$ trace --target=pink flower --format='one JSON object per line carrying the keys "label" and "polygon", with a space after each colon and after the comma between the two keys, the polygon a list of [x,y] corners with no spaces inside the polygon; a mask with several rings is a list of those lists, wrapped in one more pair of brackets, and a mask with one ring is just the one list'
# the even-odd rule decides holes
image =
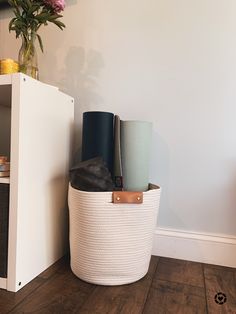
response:
{"label": "pink flower", "polygon": [[55,13],[59,13],[64,10],[65,6],[65,1],[63,0],[44,0],[44,2],[52,8]]}

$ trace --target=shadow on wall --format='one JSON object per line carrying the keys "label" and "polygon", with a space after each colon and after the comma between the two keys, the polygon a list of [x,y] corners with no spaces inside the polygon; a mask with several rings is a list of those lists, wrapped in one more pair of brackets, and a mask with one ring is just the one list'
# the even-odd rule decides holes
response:
{"label": "shadow on wall", "polygon": [[75,120],[76,124],[75,145],[76,149],[81,146],[81,136],[82,114],[84,111],[95,110],[99,110],[100,104],[104,103],[102,98],[97,91],[98,87],[97,79],[104,65],[102,54],[97,51],[92,49],[86,52],[84,48],[75,46],[70,48],[64,62],[65,66],[62,73],[62,80],[60,85],[63,86],[63,90],[67,93],[71,95],[75,98]]}
{"label": "shadow on wall", "polygon": [[[171,190],[170,173],[170,150],[166,142],[154,128],[153,132],[152,145],[151,155],[150,174],[150,182],[160,185],[162,189],[161,194],[160,208],[159,211],[157,225],[159,227],[170,227],[173,225],[184,226],[184,222],[178,217],[177,212],[174,208],[171,208],[170,199]],[[158,182],[154,181],[158,180]]]}
{"label": "shadow on wall", "polygon": [[224,210],[224,215],[222,219],[226,220],[228,221],[228,225],[230,225],[233,227],[229,230],[227,230],[226,229],[225,234],[227,234],[227,232],[232,235],[235,235],[236,233],[235,215],[235,211],[236,197],[236,166],[234,160],[232,163],[232,168],[231,172],[232,174],[232,178],[230,182],[229,180],[229,184],[225,191],[226,193],[226,199],[228,200],[228,204],[225,204],[225,208],[229,208],[229,210]]}
{"label": "shadow on wall", "polygon": [[[153,128],[152,141],[151,157],[150,170],[150,182],[158,185],[162,187],[161,194],[161,200],[158,217],[158,221],[157,222],[160,226],[162,221],[166,211],[169,206],[168,188],[169,184],[169,150],[167,145],[163,139],[157,131]],[[153,182],[157,178],[158,182]]]}

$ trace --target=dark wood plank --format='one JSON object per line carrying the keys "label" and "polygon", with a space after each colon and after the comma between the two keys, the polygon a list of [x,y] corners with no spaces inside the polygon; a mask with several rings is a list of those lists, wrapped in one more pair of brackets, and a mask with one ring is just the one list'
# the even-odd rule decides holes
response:
{"label": "dark wood plank", "polygon": [[0,313],[3,314],[7,313],[28,296],[30,296],[32,292],[33,292],[45,282],[46,281],[41,278],[36,278],[16,293],[15,293],[0,289]]}
{"label": "dark wood plank", "polygon": [[0,289],[0,313],[7,313],[10,311],[20,303],[27,297],[37,290],[38,286],[39,287],[47,281],[45,280],[49,278],[54,275],[55,275],[56,271],[60,271],[66,267],[67,269],[68,267],[68,257],[63,257],[46,270],[43,272],[37,277],[16,293],[7,291],[2,289]]}
{"label": "dark wood plank", "polygon": [[[204,271],[208,310],[208,314],[231,314],[236,313],[236,269],[219,266],[202,264],[165,258],[152,257],[148,274],[138,282],[128,285],[110,287],[91,285],[80,280],[71,272],[68,257],[65,257],[41,274],[17,293],[11,293],[0,289],[0,313],[36,313],[47,314],[51,313],[60,314],[64,313],[101,314],[137,314],[141,313],[150,314],[174,313],[187,314],[196,313],[203,314],[207,312],[206,307],[206,301],[204,285],[202,286],[202,266]],[[227,302],[221,306],[215,303],[214,297],[217,292],[222,292],[226,294],[227,298]]]}
{"label": "dark wood plank", "polygon": [[11,313],[36,313],[49,314],[56,313],[54,314],[67,313],[78,313],[81,306],[85,301],[96,286],[95,285],[91,285],[80,280],[72,273],[68,264],[63,271],[61,269],[53,276],[42,285],[33,293],[29,297],[25,298],[23,302],[18,305]]}
{"label": "dark wood plank", "polygon": [[188,261],[174,259],[168,258],[160,258],[160,260],[158,264],[157,273],[154,280],[159,280],[168,281],[172,282],[185,284],[200,287],[204,287],[204,281],[201,263],[192,262]]}
{"label": "dark wood plank", "polygon": [[[231,314],[236,313],[236,281],[235,270],[229,268],[217,266],[208,265],[204,265],[204,273],[206,289],[207,303],[209,314],[215,314],[222,313]],[[215,295],[220,292],[225,294],[227,298],[226,303],[222,304],[217,304],[215,301]]]}
{"label": "dark wood plank", "polygon": [[206,263],[202,264],[204,267],[218,270],[222,271],[223,270],[232,272],[236,274],[236,268],[224,266],[209,264],[204,264]]}
{"label": "dark wood plank", "polygon": [[170,282],[159,280],[155,280],[152,285],[148,297],[144,310],[144,314],[182,314],[203,314],[207,313],[205,297],[205,292],[204,288],[185,285],[183,284]]}
{"label": "dark wood plank", "polygon": [[37,288],[46,282],[46,279],[50,278],[51,276],[55,275],[55,273],[61,269],[68,268],[68,257],[64,257],[55,263],[41,274],[16,293],[14,293],[4,290],[0,289],[0,313],[7,313],[15,307],[27,297],[37,290]]}
{"label": "dark wood plank", "polygon": [[107,286],[97,286],[96,288],[79,312],[81,314],[89,313],[114,314],[137,314],[142,313],[143,308],[151,285],[152,279],[156,269],[158,261],[158,257],[152,257],[148,273],[145,277],[138,281],[138,282],[127,285],[109,287]]}
{"label": "dark wood plank", "polygon": [[66,255],[63,257],[47,269],[38,276],[40,278],[44,279],[48,279],[52,277],[56,272],[62,272],[69,267],[69,255]]}

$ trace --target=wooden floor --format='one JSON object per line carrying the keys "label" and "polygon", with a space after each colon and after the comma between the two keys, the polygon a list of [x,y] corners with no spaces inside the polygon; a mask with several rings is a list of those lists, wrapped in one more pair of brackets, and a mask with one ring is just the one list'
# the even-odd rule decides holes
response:
{"label": "wooden floor", "polygon": [[[15,294],[0,289],[0,313],[40,313],[44,314],[51,313],[59,314],[64,313],[97,313],[108,314],[123,313],[132,314],[143,313],[148,314],[171,313],[175,314],[208,313],[214,314],[221,313],[231,314],[236,312],[236,269],[203,264],[166,258],[152,257],[148,274],[141,280],[133,284],[123,286],[111,287],[91,285],[78,279],[70,270],[68,258],[64,258],[55,264]],[[216,293],[222,293],[226,295],[226,303],[224,295],[218,295],[217,302],[215,300]]]}

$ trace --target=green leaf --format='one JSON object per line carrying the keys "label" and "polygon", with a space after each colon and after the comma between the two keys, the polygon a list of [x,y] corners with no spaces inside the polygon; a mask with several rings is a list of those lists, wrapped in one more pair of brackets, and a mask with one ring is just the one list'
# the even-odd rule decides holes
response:
{"label": "green leaf", "polygon": [[65,29],[65,24],[60,21],[55,20],[51,22],[58,26],[62,31],[64,27]]}
{"label": "green leaf", "polygon": [[12,31],[16,31],[16,28],[14,26],[10,26],[12,27],[8,30]]}
{"label": "green leaf", "polygon": [[55,14],[51,16],[50,17],[48,20],[51,21],[55,20],[62,17],[62,16],[63,15]]}
{"label": "green leaf", "polygon": [[[15,31],[17,38],[21,35],[26,36],[32,31],[37,32],[41,25],[48,25],[49,22],[54,24],[62,30],[65,28],[65,24],[58,20],[62,17],[62,15],[55,13],[50,7],[45,4],[44,0],[8,0],[10,5],[12,6],[15,17],[9,21],[9,31]],[[36,34],[38,39],[39,45],[43,53],[43,46],[42,41],[40,36]]]}
{"label": "green leaf", "polygon": [[21,15],[19,10],[17,10],[17,8],[13,10],[13,12],[17,18],[21,18]]}
{"label": "green leaf", "polygon": [[36,11],[40,9],[40,6],[38,5],[32,5],[30,9],[28,11],[27,15],[30,16],[31,15]]}
{"label": "green leaf", "polygon": [[35,16],[36,19],[40,21],[44,21],[48,20],[49,16],[50,18],[50,13],[43,13],[45,12],[41,13],[40,14]]}
{"label": "green leaf", "polygon": [[16,19],[17,18],[13,18],[10,22],[8,28],[10,32],[12,29],[12,27]]}
{"label": "green leaf", "polygon": [[28,7],[28,11],[27,9],[28,12],[30,8],[31,8],[32,4],[30,0],[25,0],[26,3]]}
{"label": "green leaf", "polygon": [[42,40],[40,36],[40,35],[37,34],[37,36],[42,53],[43,51],[44,53],[43,49],[43,45]]}
{"label": "green leaf", "polygon": [[13,7],[15,7],[15,3],[11,0],[8,0],[9,5]]}

